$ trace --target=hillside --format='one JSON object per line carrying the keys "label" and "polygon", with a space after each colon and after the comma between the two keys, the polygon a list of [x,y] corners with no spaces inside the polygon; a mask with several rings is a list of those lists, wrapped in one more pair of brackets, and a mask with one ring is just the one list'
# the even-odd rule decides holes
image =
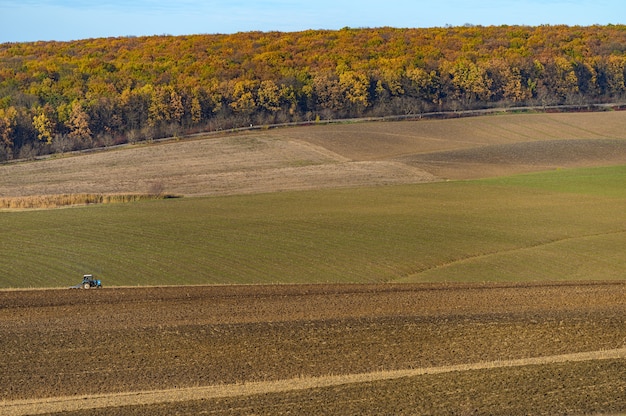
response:
{"label": "hillside", "polygon": [[51,194],[108,193],[146,193],[156,187],[169,194],[192,196],[274,192],[278,191],[417,183],[456,179],[480,178],[561,168],[626,164],[626,112],[559,114],[508,114],[458,119],[321,125],[226,134],[188,140],[128,146],[106,151],[68,156],[39,161],[0,165],[0,196],[9,197]]}
{"label": "hillside", "polygon": [[125,143],[202,131],[216,131],[241,126],[371,116],[418,114],[435,111],[531,105],[584,104],[621,101],[626,94],[626,25],[584,27],[544,26],[457,27],[422,29],[373,28],[289,33],[240,33],[232,35],[162,36],[131,38],[90,39],[71,42],[0,43],[0,160]]}
{"label": "hillside", "polygon": [[[625,105],[595,106],[604,112],[550,113],[549,104],[572,103],[584,110],[589,103],[620,102],[626,95],[626,26],[600,27],[472,27],[421,30],[375,29],[205,36],[98,39],[64,43],[0,44],[0,352],[0,414],[145,415],[196,414],[626,414],[626,256],[626,116]],[[453,118],[466,108],[508,108],[527,104],[542,106],[542,113],[501,111],[475,117]],[[323,119],[409,113],[411,121],[358,122]],[[104,289],[70,289],[88,272],[102,280]],[[61,210],[40,202],[47,194],[69,202]],[[448,110],[445,120],[418,116],[430,110]],[[270,122],[307,121],[298,127],[269,128]],[[116,203],[79,202],[84,195],[109,198]],[[36,210],[12,204],[31,200]],[[152,198],[159,193],[183,198]]]}

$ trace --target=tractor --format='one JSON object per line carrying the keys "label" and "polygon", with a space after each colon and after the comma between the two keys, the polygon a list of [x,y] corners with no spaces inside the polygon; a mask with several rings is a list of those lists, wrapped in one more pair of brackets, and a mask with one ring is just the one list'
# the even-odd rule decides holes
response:
{"label": "tractor", "polygon": [[100,280],[99,279],[95,279],[92,274],[87,274],[83,276],[83,281],[79,284],[72,287],[73,288],[81,288],[85,289],[96,288],[102,288],[102,285]]}

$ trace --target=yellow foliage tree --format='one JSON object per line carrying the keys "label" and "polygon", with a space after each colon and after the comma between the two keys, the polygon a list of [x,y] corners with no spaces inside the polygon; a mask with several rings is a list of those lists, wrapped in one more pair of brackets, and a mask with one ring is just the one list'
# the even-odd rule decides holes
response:
{"label": "yellow foliage tree", "polygon": [[368,107],[369,103],[369,77],[365,74],[361,72],[346,71],[339,74],[339,84],[344,93],[345,98],[347,102],[362,108]]}
{"label": "yellow foliage tree", "polygon": [[280,108],[280,91],[277,85],[271,80],[265,80],[267,81],[262,81],[258,90],[258,103],[261,107],[270,112],[277,112]]}
{"label": "yellow foliage tree", "polygon": [[48,144],[51,144],[52,142],[55,131],[54,124],[50,117],[49,117],[44,109],[41,109],[38,114],[33,117],[33,125],[38,133],[38,138],[40,141],[44,141]]}
{"label": "yellow foliage tree", "polygon": [[455,92],[459,98],[467,105],[477,100],[481,100],[485,101],[489,100],[491,93],[490,87],[493,81],[488,77],[484,67],[469,60],[462,59],[457,62],[450,68],[449,73],[452,79],[452,83],[456,89]]}
{"label": "yellow foliage tree", "polygon": [[0,108],[0,144],[1,144],[12,149],[13,145],[12,133],[16,124],[17,110],[11,106],[6,109]]}
{"label": "yellow foliage tree", "polygon": [[82,104],[78,101],[74,101],[72,105],[67,126],[70,130],[69,137],[82,141],[88,141],[92,139],[92,133],[89,124],[89,117],[83,108]]}
{"label": "yellow foliage tree", "polygon": [[237,112],[246,113],[250,113],[254,111],[256,107],[255,91],[257,86],[257,82],[253,80],[239,80],[234,83],[233,87],[231,108]]}
{"label": "yellow foliage tree", "polygon": [[611,95],[619,95],[623,93],[626,88],[625,77],[624,75],[626,71],[626,57],[620,56],[610,56],[607,60],[606,64],[607,66],[607,88]]}

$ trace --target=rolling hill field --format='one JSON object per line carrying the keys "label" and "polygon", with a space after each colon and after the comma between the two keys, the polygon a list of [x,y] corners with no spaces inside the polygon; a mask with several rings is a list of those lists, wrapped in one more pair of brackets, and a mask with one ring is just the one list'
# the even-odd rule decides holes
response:
{"label": "rolling hill field", "polygon": [[154,187],[184,198],[86,206],[52,210],[10,210],[0,213],[0,227],[3,231],[0,287],[59,287],[70,285],[84,273],[98,274],[110,285],[244,283],[603,280],[623,278],[626,266],[620,251],[626,244],[624,222],[626,146],[626,111],[570,114],[509,114],[450,120],[324,125],[237,133],[194,140],[141,145],[38,161],[0,165],[0,191],[5,200],[48,194],[142,194]]}
{"label": "rolling hill field", "polygon": [[354,123],[265,130],[211,136],[194,140],[128,146],[118,150],[55,158],[38,162],[0,165],[0,197],[73,193],[146,193],[157,184],[167,193],[190,196],[210,196],[297,190],[431,182],[449,179],[471,179],[584,166],[601,166],[626,164],[626,112],[610,111],[594,113],[530,114],[507,114],[446,120],[430,120],[399,122]]}
{"label": "rolling hill field", "polygon": [[[233,414],[472,414],[481,415],[624,414],[626,410],[625,256],[626,242],[626,112],[569,114],[506,114],[462,119],[322,125],[232,133],[0,165],[0,197],[5,201],[63,194],[147,194],[156,191],[181,197],[71,206],[54,209],[1,209],[0,217],[0,353],[0,415],[53,414],[86,415]],[[86,273],[93,273],[105,283],[102,290],[68,290]]]}

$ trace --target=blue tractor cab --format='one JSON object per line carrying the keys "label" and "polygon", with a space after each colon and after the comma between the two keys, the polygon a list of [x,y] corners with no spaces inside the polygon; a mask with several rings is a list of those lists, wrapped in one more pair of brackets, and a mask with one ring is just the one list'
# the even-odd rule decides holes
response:
{"label": "blue tractor cab", "polygon": [[93,275],[89,274],[87,274],[83,276],[83,281],[79,284],[72,287],[75,288],[81,288],[85,289],[96,288],[102,288],[102,285],[100,280],[99,279],[95,279]]}

